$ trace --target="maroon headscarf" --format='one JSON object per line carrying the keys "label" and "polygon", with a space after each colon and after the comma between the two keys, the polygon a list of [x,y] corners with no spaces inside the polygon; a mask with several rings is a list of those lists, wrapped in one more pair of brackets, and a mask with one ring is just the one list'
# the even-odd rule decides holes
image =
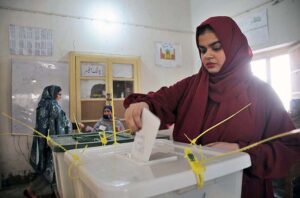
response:
{"label": "maroon headscarf", "polygon": [[[252,52],[249,46],[246,38],[237,25],[231,18],[223,16],[219,17],[214,17],[210,18],[197,27],[196,39],[197,45],[198,43],[199,29],[203,28],[203,26],[208,25],[213,29],[216,35],[220,41],[225,52],[226,60],[223,66],[219,72],[215,74],[210,74],[209,81],[209,92],[210,96],[218,101],[220,101],[225,98],[232,96],[233,92],[235,93],[239,93],[244,89],[241,87],[236,87],[236,89],[227,92],[228,88],[232,89],[236,84],[245,81],[251,74],[249,64],[251,60],[252,56]],[[200,72],[204,72],[207,73],[206,69],[202,66]]]}
{"label": "maroon headscarf", "polygon": [[[252,56],[252,52],[249,46],[246,38],[237,25],[231,18],[223,16],[210,18],[197,27],[196,36],[197,47],[198,43],[199,30],[208,24],[211,27],[222,45],[226,58],[224,65],[218,73],[214,74],[209,74],[203,64],[194,82],[189,89],[196,91],[188,93],[189,100],[185,100],[181,110],[186,111],[183,115],[179,114],[177,120],[181,120],[187,117],[199,120],[198,124],[184,123],[180,126],[174,128],[174,139],[180,141],[186,142],[186,138],[183,136],[182,131],[192,138],[196,137],[199,133],[219,122],[237,111],[249,103],[250,103],[250,99],[246,95],[248,81],[253,77],[250,68],[250,63]],[[212,109],[208,106],[208,97],[213,101],[219,104]],[[233,97],[237,97],[239,95],[240,100],[227,100]],[[223,131],[223,127],[219,127],[215,130]],[[208,111],[215,111],[212,113],[206,111]]]}

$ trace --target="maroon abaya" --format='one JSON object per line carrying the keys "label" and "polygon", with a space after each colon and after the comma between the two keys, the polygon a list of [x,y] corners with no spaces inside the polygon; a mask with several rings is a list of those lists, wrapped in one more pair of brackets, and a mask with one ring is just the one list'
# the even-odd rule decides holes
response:
{"label": "maroon abaya", "polygon": [[[161,128],[167,125],[175,123],[173,135],[174,140],[189,143],[184,134],[192,139],[198,136],[200,132],[205,130],[228,117],[251,102],[251,106],[230,120],[214,129],[202,137],[198,143],[203,145],[214,142],[221,142],[238,143],[241,148],[250,144],[274,135],[294,129],[294,126],[278,97],[269,85],[261,81],[252,75],[250,68],[250,62],[252,58],[252,53],[246,38],[237,25],[230,17],[212,17],[205,21],[197,28],[196,41],[198,37],[198,30],[205,25],[209,25],[214,31],[221,43],[227,59],[219,72],[215,74],[209,74],[206,69],[202,66],[199,73],[184,79],[169,87],[164,87],[156,92],[152,92],[148,94],[131,94],[124,102],[124,106],[127,107],[132,103],[144,101],[149,105],[151,111],[161,119]],[[264,198],[273,197],[272,179],[284,177],[292,163],[296,160],[300,158],[300,138],[298,134],[263,144],[251,149],[245,152],[250,154],[252,166],[244,170],[242,193],[243,198],[251,197],[260,198]]]}

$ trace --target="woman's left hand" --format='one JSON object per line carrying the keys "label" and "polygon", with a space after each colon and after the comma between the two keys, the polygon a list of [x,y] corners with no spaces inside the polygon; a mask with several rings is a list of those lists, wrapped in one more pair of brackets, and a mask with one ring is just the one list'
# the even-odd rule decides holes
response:
{"label": "woman's left hand", "polygon": [[220,142],[213,142],[215,143],[211,143],[204,146],[206,146],[216,148],[230,151],[239,149],[239,145],[236,143]]}

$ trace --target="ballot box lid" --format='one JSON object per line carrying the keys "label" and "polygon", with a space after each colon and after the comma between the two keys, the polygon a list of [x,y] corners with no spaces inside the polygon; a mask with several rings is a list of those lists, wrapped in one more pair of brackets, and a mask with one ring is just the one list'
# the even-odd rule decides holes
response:
{"label": "ballot box lid", "polygon": [[[130,154],[133,143],[127,143],[83,149],[70,150],[64,154],[65,163],[72,167],[71,173],[72,177],[77,178],[79,184],[81,183],[84,188],[88,188],[97,197],[136,197],[136,195],[142,195],[142,197],[147,197],[154,196],[194,185],[198,182],[187,160],[184,156],[183,148],[187,146],[191,148],[197,159],[200,161],[199,148],[186,144],[160,139],[156,139],[151,155],[150,161],[145,163],[137,162],[130,158]],[[204,177],[204,182],[212,180],[243,170],[251,165],[250,156],[246,153],[240,153],[210,161],[205,164],[206,169]],[[224,153],[224,151],[203,147],[202,152],[205,158],[210,158]],[[74,156],[78,156],[79,160],[74,161]]]}

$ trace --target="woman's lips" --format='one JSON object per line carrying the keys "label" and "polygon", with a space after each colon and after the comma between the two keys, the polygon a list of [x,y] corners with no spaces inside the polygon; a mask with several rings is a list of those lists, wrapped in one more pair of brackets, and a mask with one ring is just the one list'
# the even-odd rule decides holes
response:
{"label": "woman's lips", "polygon": [[207,63],[206,66],[208,68],[213,68],[217,65],[214,63]]}

